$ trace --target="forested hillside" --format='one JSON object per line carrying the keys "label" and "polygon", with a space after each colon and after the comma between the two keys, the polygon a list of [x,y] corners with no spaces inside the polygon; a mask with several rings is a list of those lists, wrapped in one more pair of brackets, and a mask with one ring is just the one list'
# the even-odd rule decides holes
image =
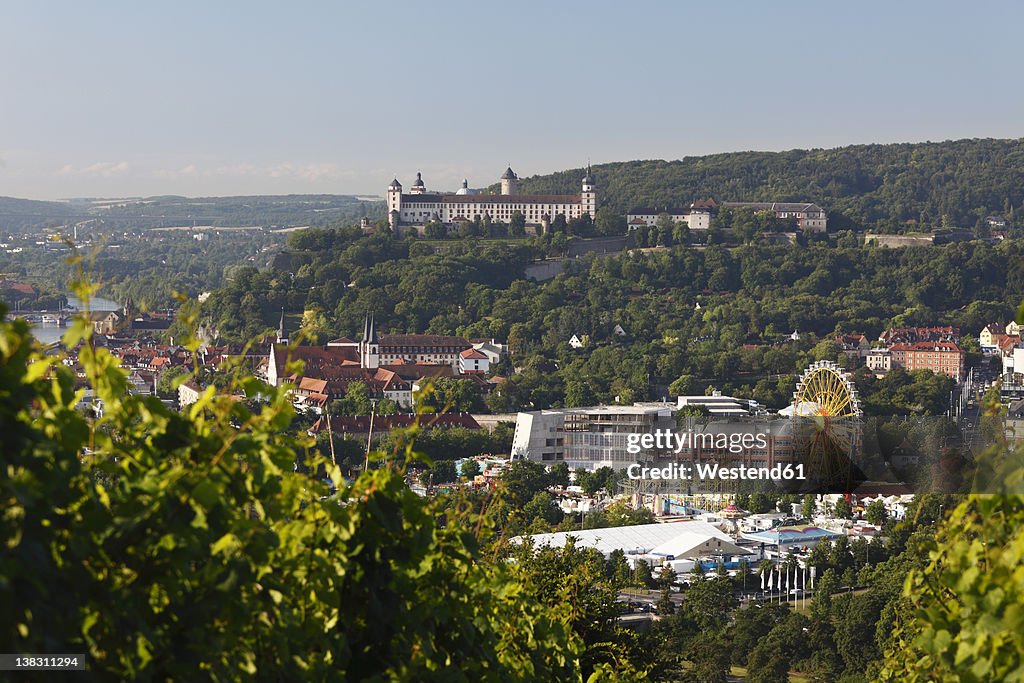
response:
{"label": "forested hillside", "polygon": [[[291,246],[310,250],[293,253],[287,271],[239,267],[203,306],[203,317],[226,336],[241,341],[275,326],[283,306],[289,313],[293,330],[305,311],[306,331],[315,339],[358,335],[364,315],[374,310],[381,330],[498,338],[509,343],[517,371],[489,401],[495,411],[661,398],[670,393],[702,392],[709,384],[781,408],[790,398],[795,374],[813,360],[841,358],[832,336],[838,332],[863,332],[874,338],[889,325],[956,324],[972,337],[988,322],[1008,319],[1024,293],[1024,258],[1019,240],[992,245],[981,242],[893,250],[861,245],[852,234],[841,236],[835,244],[690,248],[686,246],[573,259],[563,276],[541,283],[519,279],[537,240],[515,246],[467,240],[455,242],[440,256],[418,240],[396,240],[385,234],[359,238],[355,232],[312,230],[293,237]],[[942,412],[950,388],[936,375],[894,372],[882,383],[867,375],[859,379],[866,403],[909,412]],[[589,338],[589,347],[579,350],[568,347],[573,334]],[[613,334],[615,324],[624,328],[625,336]],[[801,336],[796,342],[788,338],[795,329]]]}
{"label": "forested hillside", "polygon": [[[630,161],[593,166],[593,170],[602,202],[611,209],[622,214],[637,205],[679,205],[710,196],[719,201],[815,201],[829,212],[830,229],[856,228],[894,231],[949,226],[972,228],[987,215],[1000,214],[1008,219],[1021,217],[1024,203],[1024,140],[972,139],[941,142],[857,145],[831,149],[727,153],[669,161]],[[525,192],[577,193],[583,168],[524,179],[520,184]]]}
{"label": "forested hillside", "polygon": [[4,196],[0,196],[0,238],[4,238],[9,233],[16,233],[28,227],[58,225],[63,224],[65,217],[72,215],[76,212],[76,208],[63,202],[38,201]]}

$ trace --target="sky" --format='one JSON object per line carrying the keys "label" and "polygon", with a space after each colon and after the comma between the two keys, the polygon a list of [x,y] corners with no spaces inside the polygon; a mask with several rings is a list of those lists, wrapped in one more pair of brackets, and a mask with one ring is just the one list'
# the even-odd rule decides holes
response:
{"label": "sky", "polygon": [[5,3],[0,18],[0,195],[37,198],[314,193],[382,195],[393,176],[408,186],[420,170],[429,189],[456,189],[465,176],[473,187],[489,186],[510,164],[521,177],[613,161],[680,158],[729,151],[830,147],[862,143],[1024,136],[1024,89],[1020,88],[1018,33],[1024,22],[1024,3],[900,2],[604,2],[600,1],[436,2],[109,2]]}

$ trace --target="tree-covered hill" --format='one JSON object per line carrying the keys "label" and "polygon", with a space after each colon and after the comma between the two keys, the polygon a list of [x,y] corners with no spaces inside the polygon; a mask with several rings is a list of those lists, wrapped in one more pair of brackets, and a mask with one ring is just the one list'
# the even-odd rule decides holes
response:
{"label": "tree-covered hill", "polygon": [[19,232],[25,227],[39,225],[62,224],[64,218],[75,213],[75,208],[69,204],[62,202],[40,201],[17,198],[4,196],[0,196],[0,237],[4,237],[8,232]]}
{"label": "tree-covered hill", "polygon": [[[940,142],[856,145],[830,149],[727,153],[669,161],[658,160],[617,162],[592,167],[603,204],[621,214],[638,205],[679,205],[710,196],[719,201],[810,201],[821,205],[830,213],[830,229],[856,228],[898,231],[946,225],[972,228],[988,215],[997,214],[1010,219],[1021,216],[1024,209],[1024,139],[969,139]],[[526,192],[576,193],[584,170],[577,168],[549,175],[524,178],[520,186]]]}

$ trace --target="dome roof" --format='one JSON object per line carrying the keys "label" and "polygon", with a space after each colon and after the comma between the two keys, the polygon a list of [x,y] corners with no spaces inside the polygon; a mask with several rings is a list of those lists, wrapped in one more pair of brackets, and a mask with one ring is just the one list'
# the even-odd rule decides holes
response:
{"label": "dome roof", "polygon": [[513,180],[517,179],[517,177],[513,170],[509,166],[500,179],[505,180]]}
{"label": "dome roof", "polygon": [[461,189],[457,190],[456,195],[466,195],[470,194],[468,187],[468,179],[463,179]]}
{"label": "dome roof", "polygon": [[424,187],[424,183],[420,172],[417,172],[416,180],[413,184],[414,187]]}

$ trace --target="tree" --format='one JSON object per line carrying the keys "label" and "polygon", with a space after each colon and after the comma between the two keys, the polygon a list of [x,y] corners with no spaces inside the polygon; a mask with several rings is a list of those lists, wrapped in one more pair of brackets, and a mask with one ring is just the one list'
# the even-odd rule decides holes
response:
{"label": "tree", "polygon": [[814,599],[812,605],[812,614],[819,619],[826,619],[831,612],[832,608],[832,596],[839,590],[840,584],[839,579],[834,569],[830,568],[822,574],[815,587]]}
{"label": "tree", "polygon": [[[0,587],[0,646],[13,652],[84,652],[92,675],[107,679],[190,679],[199,670],[212,679],[288,679],[299,669],[312,678],[425,680],[453,664],[464,675],[477,678],[579,680],[583,674],[583,644],[563,610],[521,596],[533,590],[518,567],[483,561],[473,535],[479,519],[446,511],[440,501],[423,500],[406,486],[403,469],[387,467],[365,472],[349,486],[333,464],[318,457],[297,472],[295,458],[307,445],[286,433],[295,413],[286,392],[249,377],[180,415],[158,401],[129,394],[126,375],[110,352],[90,342],[90,322],[80,317],[66,333],[70,346],[85,338],[77,356],[86,377],[106,406],[103,416],[92,421],[75,411],[75,377],[60,361],[35,352],[26,324],[0,322],[0,423],[5,445],[0,451],[0,494],[8,513],[0,517],[0,534],[5,540]],[[266,399],[257,413],[232,397],[233,390]],[[316,473],[322,470],[339,487],[337,499]],[[520,641],[524,631],[535,634],[528,645]]]}
{"label": "tree", "polygon": [[812,494],[806,494],[803,500],[801,510],[802,517],[808,520],[812,520],[816,512],[816,496]]}
{"label": "tree", "polygon": [[384,416],[397,414],[400,410],[400,406],[393,400],[387,397],[384,397],[377,401],[376,405],[373,410],[374,414]]}
{"label": "tree", "polygon": [[865,513],[866,520],[871,524],[879,527],[883,526],[885,522],[888,518],[888,514],[883,500],[877,499],[867,505]]}
{"label": "tree", "polygon": [[474,459],[467,459],[462,462],[461,467],[461,475],[468,480],[472,480],[481,473],[481,468],[479,462]]}
{"label": "tree", "polygon": [[514,237],[519,237],[525,235],[525,227],[526,223],[525,218],[518,209],[511,214],[509,222],[509,234]]}
{"label": "tree", "polygon": [[670,589],[675,583],[678,577],[677,573],[669,563],[662,566],[662,568],[658,575],[658,584],[664,589]]}
{"label": "tree", "polygon": [[440,460],[434,462],[430,470],[431,478],[431,483],[435,485],[454,482],[457,478],[455,464],[453,460]]}
{"label": "tree", "polygon": [[168,368],[161,373],[157,382],[156,388],[158,395],[164,398],[177,398],[177,386],[182,380],[180,379],[191,375],[189,369],[179,366]]}
{"label": "tree", "polygon": [[695,389],[695,381],[692,375],[686,374],[682,374],[669,385],[669,394],[673,396],[678,396],[691,395]]}
{"label": "tree", "polygon": [[571,380],[566,383],[565,394],[565,407],[582,407],[594,405],[596,401],[586,379],[581,379],[577,380]]}
{"label": "tree", "polygon": [[551,485],[561,488],[566,488],[570,482],[568,465],[563,461],[557,463],[550,468],[549,475],[549,480]]}
{"label": "tree", "polygon": [[370,396],[369,387],[363,382],[357,381],[349,384],[346,392],[344,396],[341,400],[341,411],[343,415],[362,416],[369,415],[373,407]]}
{"label": "tree", "polygon": [[726,625],[730,611],[737,606],[738,602],[733,595],[731,582],[727,578],[717,577],[693,582],[686,592],[682,608],[685,613],[704,631],[717,631]]}
{"label": "tree", "polygon": [[767,494],[760,492],[756,492],[750,495],[749,504],[749,511],[755,514],[762,514],[775,509],[775,502],[769,498]]}
{"label": "tree", "polygon": [[538,519],[542,519],[549,524],[556,524],[563,518],[563,513],[550,493],[546,491],[538,491],[522,510],[528,524],[531,520]]}
{"label": "tree", "polygon": [[656,605],[657,614],[664,616],[672,615],[675,611],[675,606],[671,597],[671,587],[663,586],[660,591],[659,598]]}
{"label": "tree", "polygon": [[636,560],[634,566],[632,579],[634,585],[641,587],[648,588],[653,587],[655,583],[650,564],[644,560]]}
{"label": "tree", "polygon": [[424,232],[425,236],[430,239],[444,239],[447,235],[447,231],[444,225],[438,221],[434,221],[432,220],[425,225]]}
{"label": "tree", "polygon": [[880,679],[886,681],[928,681],[1005,680],[1019,670],[1024,650],[1024,615],[1018,607],[1024,603],[1024,589],[1019,578],[1021,556],[1024,551],[1024,510],[1020,503],[1024,487],[1020,465],[1022,453],[1018,449],[1003,481],[1005,486],[1001,495],[973,494],[953,509],[939,532],[932,555],[924,568],[912,570],[903,593],[909,613],[886,656]]}
{"label": "tree", "polygon": [[618,211],[606,206],[603,206],[596,211],[595,227],[598,234],[604,236],[613,236],[626,234],[626,220],[622,212]]}
{"label": "tree", "polygon": [[500,482],[503,490],[514,508],[522,508],[539,492],[547,488],[550,481],[543,465],[529,460],[516,460],[509,464],[501,473]]}
{"label": "tree", "polygon": [[833,514],[836,518],[843,519],[848,519],[852,517],[852,509],[848,500],[844,497],[840,497],[836,502],[834,507]]}

